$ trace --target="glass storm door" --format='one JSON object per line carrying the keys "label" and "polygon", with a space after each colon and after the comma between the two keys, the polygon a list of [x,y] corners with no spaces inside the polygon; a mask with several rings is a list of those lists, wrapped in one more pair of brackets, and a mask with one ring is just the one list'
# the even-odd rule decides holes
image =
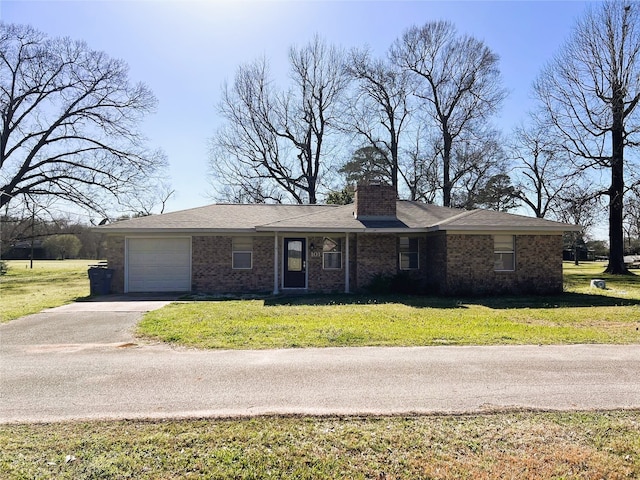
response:
{"label": "glass storm door", "polygon": [[284,288],[306,288],[306,240],[302,238],[284,238],[284,269],[283,284]]}

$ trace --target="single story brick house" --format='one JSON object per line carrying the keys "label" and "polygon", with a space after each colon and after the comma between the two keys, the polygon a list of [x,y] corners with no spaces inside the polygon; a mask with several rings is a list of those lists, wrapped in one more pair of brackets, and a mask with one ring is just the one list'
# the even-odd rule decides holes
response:
{"label": "single story brick house", "polygon": [[377,276],[407,275],[427,291],[448,295],[464,294],[535,293],[544,294],[562,292],[562,233],[579,227],[541,219],[486,210],[460,210],[411,201],[397,200],[394,189],[386,185],[359,185],[353,205],[218,204],[160,215],[129,219],[97,228],[108,237],[108,266],[114,270],[111,291],[115,293],[146,292],[186,292],[217,293],[356,292],[365,290]]}

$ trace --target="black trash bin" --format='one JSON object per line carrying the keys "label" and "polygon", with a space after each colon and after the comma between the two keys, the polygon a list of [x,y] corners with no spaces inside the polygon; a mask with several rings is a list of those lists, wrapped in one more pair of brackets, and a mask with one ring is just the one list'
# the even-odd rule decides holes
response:
{"label": "black trash bin", "polygon": [[110,293],[111,282],[114,270],[99,266],[93,266],[88,269],[88,274],[90,281],[90,295],[106,295]]}

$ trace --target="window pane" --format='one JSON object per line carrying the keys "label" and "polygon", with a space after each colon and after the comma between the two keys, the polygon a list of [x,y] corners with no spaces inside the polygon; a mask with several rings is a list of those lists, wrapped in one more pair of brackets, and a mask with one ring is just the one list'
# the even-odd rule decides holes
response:
{"label": "window pane", "polygon": [[323,269],[341,269],[341,252],[325,252],[323,255]]}
{"label": "window pane", "polygon": [[419,269],[418,252],[400,252],[400,269],[404,270],[413,269]]}
{"label": "window pane", "polygon": [[248,251],[252,250],[252,239],[248,237],[235,237],[237,238],[233,238],[233,250],[236,251]]}
{"label": "window pane", "polygon": [[494,238],[494,247],[495,251],[501,251],[512,252],[514,249],[514,235],[495,235]]}
{"label": "window pane", "polygon": [[511,271],[515,270],[514,261],[515,257],[513,253],[494,253],[494,269],[498,271]]}
{"label": "window pane", "polygon": [[233,269],[251,269],[252,267],[251,263],[252,263],[252,252],[233,252]]}
{"label": "window pane", "polygon": [[302,241],[289,241],[288,244],[287,263],[287,267],[289,271],[302,271]]}
{"label": "window pane", "polygon": [[399,250],[402,252],[418,252],[419,248],[419,238],[409,237],[399,237]]}

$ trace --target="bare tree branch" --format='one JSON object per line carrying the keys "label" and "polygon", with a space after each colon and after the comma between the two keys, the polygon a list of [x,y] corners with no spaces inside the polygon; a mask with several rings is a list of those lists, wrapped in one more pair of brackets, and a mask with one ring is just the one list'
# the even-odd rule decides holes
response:
{"label": "bare tree branch", "polygon": [[326,155],[329,138],[337,123],[339,100],[347,86],[349,79],[343,68],[342,53],[339,49],[326,45],[317,35],[308,45],[291,48],[289,54],[291,85],[289,89],[279,90],[273,86],[266,60],[262,59],[238,68],[233,85],[223,87],[223,97],[218,109],[227,122],[216,133],[212,141],[210,168],[220,196],[255,201],[283,200],[282,192],[298,203],[316,203],[322,174],[330,168],[333,160]]}
{"label": "bare tree branch", "polygon": [[626,153],[625,146],[632,146],[638,143],[637,135],[640,127],[636,108],[640,99],[640,5],[635,2],[612,0],[591,6],[577,24],[572,37],[556,57],[541,74],[535,85],[537,96],[546,114],[547,121],[562,140],[562,145],[576,162],[576,167],[581,170],[596,169],[610,173],[610,182],[604,189],[609,198],[609,229],[610,257],[607,272],[617,274],[627,273],[623,258],[624,253],[623,220],[625,185],[625,173],[633,171],[631,158]]}
{"label": "bare tree branch", "polygon": [[64,38],[49,38],[30,27],[0,23],[0,201],[0,207],[23,195],[54,196],[98,212],[104,212],[105,206],[114,202],[105,200],[105,195],[115,199],[129,195],[167,163],[163,155],[148,150],[138,127],[144,116],[155,109],[156,100],[150,90],[142,84],[131,84],[128,78],[128,68],[124,62],[109,58],[105,53],[92,50],[84,43]]}
{"label": "bare tree branch", "polygon": [[345,128],[363,138],[369,146],[381,152],[388,152],[386,168],[389,172],[388,177],[397,194],[399,193],[399,179],[401,139],[412,113],[410,100],[413,90],[409,72],[398,67],[389,61],[381,59],[373,59],[367,50],[352,50],[347,59],[346,69],[349,74],[356,82],[356,87],[349,101],[348,114]]}
{"label": "bare tree branch", "polygon": [[451,170],[454,144],[467,132],[486,122],[491,115],[496,112],[507,92],[502,88],[497,56],[481,41],[466,35],[458,35],[454,25],[444,20],[408,29],[392,46],[391,57],[398,66],[411,72],[421,84],[415,94],[423,101],[427,111],[440,129],[442,146],[442,193],[444,206],[450,206],[455,183]]}

